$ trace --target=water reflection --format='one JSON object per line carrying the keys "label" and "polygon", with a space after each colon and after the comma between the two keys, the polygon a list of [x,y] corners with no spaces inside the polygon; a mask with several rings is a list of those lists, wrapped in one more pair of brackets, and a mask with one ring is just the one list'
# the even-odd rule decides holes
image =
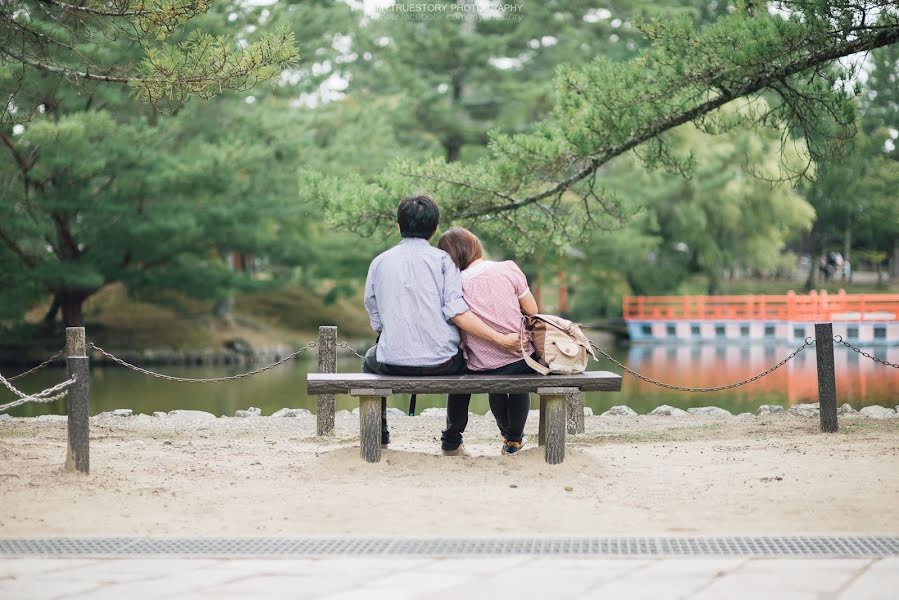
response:
{"label": "water reflection", "polygon": [[[305,378],[308,371],[316,368],[314,360],[301,360],[248,379],[225,383],[203,384],[170,383],[117,368],[97,368],[92,371],[91,414],[118,408],[131,408],[137,413],[183,409],[203,410],[219,415],[233,415],[235,410],[256,406],[266,415],[284,407],[315,409],[316,397],[305,394]],[[587,395],[586,404],[598,413],[615,404],[626,404],[644,414],[662,404],[686,408],[694,406],[717,405],[736,413],[754,410],[763,403],[790,404],[818,401],[814,346],[807,348],[793,360],[763,379],[739,388],[706,394],[671,391],[625,376],[621,393],[592,393]],[[711,387],[747,378],[765,370],[794,350],[793,345],[759,344],[634,345],[628,349],[614,349],[611,354],[633,369],[660,380],[681,385]],[[835,347],[838,401],[857,407],[873,404],[893,406],[899,401],[899,370],[880,365],[843,347]],[[239,369],[223,367],[157,367],[157,370],[176,376],[211,377],[234,374]],[[58,382],[64,375],[62,369],[46,369],[18,382],[25,391],[37,391]],[[43,405],[29,404],[10,411],[14,417],[65,413],[64,402]],[[879,347],[864,349],[884,360],[899,362],[899,347]],[[445,396],[419,396],[418,409],[445,406]],[[340,372],[357,372],[361,370],[358,360],[342,356],[337,366]],[[473,396],[471,411],[481,414],[488,410],[486,395]],[[337,409],[352,410],[357,404],[348,396],[337,396]],[[408,409],[408,395],[392,397],[391,404],[404,410]],[[618,368],[602,359],[590,367],[618,372]],[[0,397],[0,403],[12,400],[12,395],[4,390]]]}

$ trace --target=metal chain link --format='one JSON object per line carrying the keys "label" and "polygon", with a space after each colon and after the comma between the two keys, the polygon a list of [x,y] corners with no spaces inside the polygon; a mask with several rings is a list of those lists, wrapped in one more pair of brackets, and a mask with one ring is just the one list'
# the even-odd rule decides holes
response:
{"label": "metal chain link", "polygon": [[43,398],[50,394],[64,389],[75,382],[75,378],[74,377],[34,394],[27,394],[19,390],[12,385],[9,380],[0,374],[0,382],[12,392],[20,398]]}
{"label": "metal chain link", "polygon": [[[20,399],[0,406],[0,412],[31,402],[38,403],[49,403],[63,398],[67,392],[66,388],[75,383],[76,379],[74,377],[34,394],[27,394],[19,390],[12,385],[9,380],[0,374],[0,382]],[[58,392],[63,389],[62,393],[52,396],[53,392]]]}
{"label": "metal chain link", "polygon": [[340,342],[336,344],[337,346],[348,350],[358,358],[364,362],[365,358],[364,356],[359,354],[352,346],[345,342]]}
{"label": "metal chain link", "polygon": [[298,350],[275,362],[251,371],[231,376],[198,379],[178,377],[163,374],[147,370],[127,362],[117,357],[92,343],[89,345],[95,350],[115,362],[125,367],[146,375],[169,381],[191,383],[208,383],[235,380],[252,376],[266,371],[285,363],[311,348],[315,348],[318,344],[315,342],[311,342]]}
{"label": "metal chain link", "polygon": [[883,365],[899,369],[899,364],[886,361],[870,354],[858,348],[843,340],[842,336],[836,334],[833,338],[835,342],[840,344],[852,350],[857,353]]}
{"label": "metal chain link", "polygon": [[804,344],[800,346],[781,361],[764,371],[750,378],[733,383],[720,386],[710,387],[693,387],[681,386],[670,384],[648,377],[630,369],[615,359],[591,341],[590,344],[607,359],[631,375],[637,378],[657,386],[678,391],[693,392],[714,392],[739,387],[755,381],[764,377],[781,367],[796,356],[803,351],[805,347],[815,344],[815,340],[806,336]]}
{"label": "metal chain link", "polygon": [[66,390],[61,393],[53,396],[45,397],[28,397],[11,402],[0,406],[0,412],[4,412],[8,410],[27,403],[48,403],[60,400],[66,397],[68,390]]}
{"label": "metal chain link", "polygon": [[26,376],[48,365],[58,358],[62,355],[62,351],[58,351],[52,355],[46,360],[38,365],[26,371],[14,376],[7,378],[8,381],[14,381],[18,379]]}

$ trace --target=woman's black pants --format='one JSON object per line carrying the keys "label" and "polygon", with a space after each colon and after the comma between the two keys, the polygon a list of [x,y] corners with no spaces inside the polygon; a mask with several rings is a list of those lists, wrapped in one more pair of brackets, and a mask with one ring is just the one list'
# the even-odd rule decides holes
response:
{"label": "woman's black pants", "polygon": [[[488,396],[490,408],[502,435],[508,441],[521,442],[530,407],[530,395],[526,393],[516,393],[510,394],[492,393]],[[448,429],[444,433],[442,440],[443,449],[451,450],[457,447],[461,442],[461,432],[458,436],[458,441],[452,436],[448,439],[447,433],[453,434],[458,428],[451,428],[450,424],[467,423],[470,394],[450,394],[447,407],[447,417]],[[497,375],[520,374],[531,374],[535,373],[523,359],[516,362],[494,369],[482,371],[466,371],[472,374]]]}

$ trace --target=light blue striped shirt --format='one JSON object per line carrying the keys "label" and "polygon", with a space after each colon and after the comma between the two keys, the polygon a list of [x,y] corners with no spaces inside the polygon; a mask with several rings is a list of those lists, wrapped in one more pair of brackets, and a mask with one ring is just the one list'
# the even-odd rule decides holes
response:
{"label": "light blue striped shirt", "polygon": [[399,244],[379,255],[371,262],[366,281],[364,302],[373,329],[381,334],[377,346],[377,360],[382,363],[400,366],[431,366],[444,363],[458,353],[460,339],[459,330],[448,320],[469,310],[462,293],[460,272],[448,254],[430,245],[429,241],[419,238],[404,238]]}

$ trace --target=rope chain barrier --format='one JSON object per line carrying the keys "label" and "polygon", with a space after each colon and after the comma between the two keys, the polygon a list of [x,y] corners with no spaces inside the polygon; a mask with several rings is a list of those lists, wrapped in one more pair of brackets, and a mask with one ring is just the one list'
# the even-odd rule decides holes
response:
{"label": "rope chain barrier", "polygon": [[810,337],[806,337],[804,343],[778,363],[759,373],[749,378],[733,383],[719,386],[709,387],[694,387],[680,386],[666,383],[641,374],[629,368],[615,359],[591,341],[590,344],[608,360],[616,365],[631,375],[648,383],[661,387],[677,391],[692,392],[714,392],[739,387],[755,381],[764,377],[781,367],[801,353],[806,347],[815,344],[815,340]]}
{"label": "rope chain barrier", "polygon": [[[614,358],[604,350],[591,341],[591,346],[608,360],[629,374],[641,380],[656,386],[677,391],[703,393],[720,391],[740,387],[758,380],[775,371],[797,356],[807,347],[815,344],[815,339],[806,336],[804,343],[779,362],[752,377],[729,384],[710,387],[694,387],[671,384],[657,380],[633,370]],[[277,367],[318,346],[317,342],[311,342],[275,362],[247,372],[229,376],[210,378],[189,378],[172,376],[148,370],[123,360],[91,342],[90,347],[117,364],[143,374],[168,381],[188,383],[210,383],[236,380],[253,376]],[[31,402],[47,403],[59,400],[65,397],[67,392],[66,388],[76,382],[74,377],[34,394],[27,394],[14,387],[11,381],[24,377],[48,365],[63,354],[60,350],[40,364],[20,374],[7,378],[0,374],[0,382],[20,399],[0,406],[0,412]],[[839,335],[834,335],[833,340],[857,353],[885,366],[899,368],[898,364],[881,359],[847,342]],[[357,352],[349,343],[341,341],[335,345],[350,351],[354,356],[363,361],[365,357]]]}
{"label": "rope chain barrier", "polygon": [[[19,390],[6,378],[0,373],[0,382],[20,399],[6,404],[0,405],[0,412],[8,410],[27,403],[50,403],[61,399],[65,396],[67,392],[66,388],[75,383],[76,379],[73,377],[34,394],[27,394]],[[63,391],[59,394],[51,395],[61,390]]]}
{"label": "rope chain barrier", "polygon": [[835,342],[844,346],[859,354],[885,366],[891,367],[899,369],[899,363],[892,363],[872,355],[857,347],[853,346],[847,342],[839,335],[835,335],[834,340]]}
{"label": "rope chain barrier", "polygon": [[93,343],[90,343],[91,348],[122,366],[143,374],[168,381],[190,383],[210,383],[236,380],[248,377],[264,372],[281,365],[293,359],[307,350],[318,346],[317,342],[310,342],[294,352],[275,362],[251,371],[230,376],[210,378],[189,378],[179,377],[153,372],[127,362],[106,351]]}
{"label": "rope chain barrier", "polygon": [[47,360],[28,370],[6,379],[8,381],[14,381],[18,379],[22,378],[32,373],[37,371],[50,364],[62,355],[62,351],[58,351],[50,356]]}
{"label": "rope chain barrier", "polygon": [[359,354],[353,347],[346,342],[340,342],[336,344],[336,345],[349,351],[358,358],[364,362],[365,358],[364,356]]}

